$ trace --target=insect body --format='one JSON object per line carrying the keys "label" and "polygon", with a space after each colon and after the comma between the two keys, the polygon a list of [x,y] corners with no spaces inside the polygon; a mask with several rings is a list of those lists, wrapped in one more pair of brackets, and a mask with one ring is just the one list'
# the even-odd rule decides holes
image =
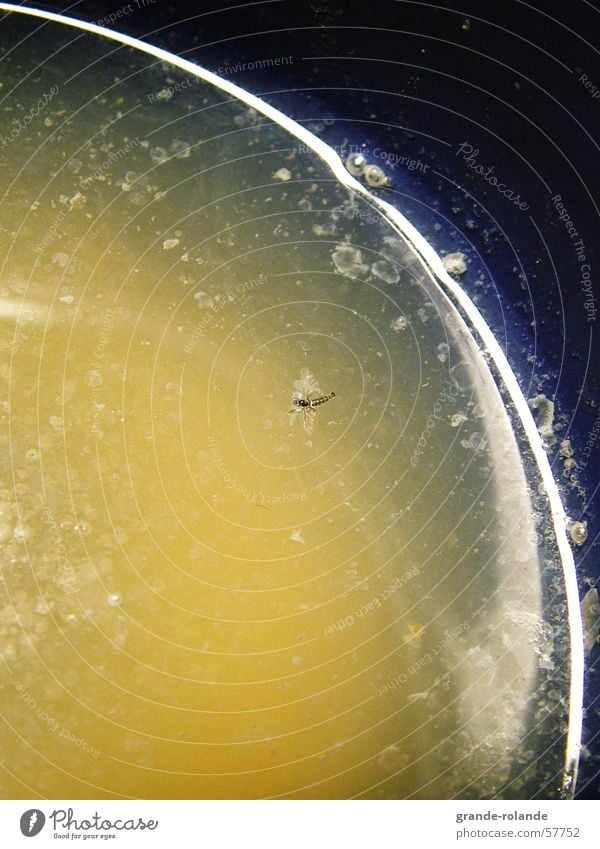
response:
{"label": "insect body", "polygon": [[[295,390],[292,396],[292,403],[293,407],[290,411],[291,416],[296,413],[302,413],[304,430],[309,434],[313,431],[316,412],[316,408],[335,397],[335,393],[323,394],[317,382],[308,369],[303,369],[299,380],[294,381],[294,386]],[[295,417],[290,420],[295,421]]]}

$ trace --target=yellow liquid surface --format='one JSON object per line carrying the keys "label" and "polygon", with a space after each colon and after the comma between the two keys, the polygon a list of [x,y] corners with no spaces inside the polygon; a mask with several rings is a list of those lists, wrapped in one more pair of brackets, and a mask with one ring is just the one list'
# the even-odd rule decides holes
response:
{"label": "yellow liquid surface", "polygon": [[[484,795],[507,779],[521,718],[513,700],[499,706],[497,670],[522,669],[500,639],[495,613],[498,517],[496,471],[486,438],[491,420],[477,400],[443,306],[431,302],[418,266],[398,239],[364,226],[354,199],[335,186],[330,173],[246,109],[199,89],[149,103],[147,95],[177,82],[177,73],[154,66],[138,80],[120,84],[112,69],[94,77],[97,101],[74,88],[62,90],[40,122],[2,153],[11,167],[2,171],[1,375],[3,379],[0,625],[4,733],[2,795],[65,798],[381,798]],[[310,434],[293,408],[293,392],[306,368],[329,400],[315,409]],[[523,663],[520,684],[525,694],[532,671]],[[523,568],[524,598],[531,580]]]}
{"label": "yellow liquid surface", "polygon": [[[227,320],[186,355],[179,327],[167,325],[175,300],[136,325],[142,302],[129,294],[117,301],[107,286],[85,294],[86,305],[63,302],[74,287],[60,282],[49,311],[51,282],[30,283],[28,304],[38,317],[5,324],[3,373],[10,387],[10,416],[5,417],[4,443],[9,448],[16,501],[7,486],[3,508],[6,589],[4,657],[23,671],[14,681],[12,727],[37,742],[37,750],[14,755],[22,776],[40,776],[33,790],[70,797],[83,793],[193,796],[305,794],[309,796],[349,796],[381,782],[412,761],[410,741],[400,744],[407,726],[418,728],[422,709],[419,698],[399,709],[395,689],[378,693],[427,646],[422,570],[408,520],[400,522],[407,496],[384,457],[392,439],[383,423],[374,434],[372,408],[385,397],[385,384],[371,389],[361,408],[362,374],[349,349],[330,335],[317,340],[296,330],[310,320],[303,309],[290,324],[297,329],[258,348],[256,327],[244,333],[242,304],[231,303]],[[291,390],[305,362],[337,396],[317,410],[312,435],[289,414]],[[270,309],[277,331],[295,309]],[[231,326],[236,336],[222,347]]]}

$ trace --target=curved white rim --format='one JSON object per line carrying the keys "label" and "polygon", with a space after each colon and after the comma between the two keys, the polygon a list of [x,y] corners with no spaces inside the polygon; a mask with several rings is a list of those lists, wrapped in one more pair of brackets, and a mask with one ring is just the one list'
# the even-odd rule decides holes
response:
{"label": "curved white rim", "polygon": [[476,306],[458,284],[446,271],[440,257],[415,227],[393,206],[370,193],[367,188],[350,174],[335,151],[312,133],[274,107],[227,80],[175,54],[131,36],[68,16],[0,1],[0,9],[67,25],[131,47],[178,67],[228,93],[277,123],[322,158],[341,183],[369,199],[370,203],[379,208],[421,258],[434,277],[461,307],[485,346],[495,365],[513,404],[531,448],[548,497],[562,566],[566,595],[570,645],[569,649],[570,677],[568,723],[563,781],[564,792],[575,790],[583,721],[584,645],[582,619],[574,558],[567,535],[567,519],[555,479],[532,414],[502,348]]}

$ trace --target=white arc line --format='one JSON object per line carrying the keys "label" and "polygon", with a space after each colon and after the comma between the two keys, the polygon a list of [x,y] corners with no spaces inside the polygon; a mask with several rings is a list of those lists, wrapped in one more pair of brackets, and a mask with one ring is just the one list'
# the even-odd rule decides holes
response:
{"label": "white arc line", "polygon": [[0,1],[0,9],[70,26],[136,49],[157,59],[171,64],[231,95],[273,121],[305,144],[326,163],[341,184],[366,198],[383,212],[394,228],[420,257],[433,279],[441,285],[463,309],[491,356],[518,415],[530,445],[549,500],[565,584],[570,645],[570,679],[568,725],[562,790],[572,792],[575,787],[582,733],[584,668],[583,629],[574,557],[567,536],[567,519],[557,486],[531,411],[502,349],[480,312],[468,296],[444,269],[441,259],[417,229],[394,207],[372,194],[348,172],[339,156],[324,142],[276,108],[220,76],[163,49],[144,42],[134,37],[68,16]]}

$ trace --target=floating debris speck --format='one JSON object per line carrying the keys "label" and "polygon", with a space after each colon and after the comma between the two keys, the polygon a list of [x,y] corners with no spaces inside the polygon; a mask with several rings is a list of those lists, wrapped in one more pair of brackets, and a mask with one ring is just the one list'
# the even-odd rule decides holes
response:
{"label": "floating debris speck", "polygon": [[598,591],[594,586],[587,592],[582,601],[582,611],[586,648],[589,655],[597,643],[600,632],[600,603]]}
{"label": "floating debris speck", "polygon": [[297,530],[292,533],[290,537],[291,541],[297,542],[304,545],[306,544],[302,536],[301,530]]}
{"label": "floating debris speck", "polygon": [[364,174],[365,180],[369,186],[378,188],[388,186],[390,181],[384,172],[379,166],[374,165],[370,165],[365,169]]}
{"label": "floating debris speck", "polygon": [[184,159],[189,158],[191,154],[191,149],[189,144],[180,140],[176,139],[171,144],[170,148],[173,153],[177,158]]}
{"label": "floating debris speck", "polygon": [[161,164],[165,162],[169,157],[167,150],[162,147],[158,146],[150,149],[150,157],[152,161],[156,164]]}
{"label": "floating debris speck", "polygon": [[199,291],[193,296],[199,307],[203,309],[212,309],[215,304],[215,300],[203,291]]}
{"label": "floating debris speck", "polygon": [[345,165],[350,174],[356,176],[361,176],[368,164],[365,156],[361,153],[352,153],[347,157]]}
{"label": "floating debris speck", "polygon": [[554,403],[543,394],[539,394],[528,400],[528,406],[533,410],[536,415],[537,425],[539,434],[543,438],[546,447],[552,446],[556,441],[556,437],[554,433]]}
{"label": "floating debris speck", "polygon": [[446,255],[443,259],[443,265],[448,274],[454,277],[459,277],[466,273],[467,267],[464,254],[457,252]]}
{"label": "floating debris speck", "polygon": [[340,244],[336,248],[332,255],[333,262],[338,272],[353,279],[357,279],[366,276],[370,267],[362,262],[362,254],[360,250],[350,245],[344,244]]}
{"label": "floating debris speck", "polygon": [[442,363],[446,362],[448,357],[449,351],[449,346],[445,343],[441,343],[436,347],[437,355],[437,359]]}
{"label": "floating debris speck", "polygon": [[389,262],[383,260],[379,260],[371,265],[371,271],[376,277],[389,284],[394,284],[398,282],[400,278],[400,274],[397,268]]}
{"label": "floating debris speck", "polygon": [[82,193],[77,191],[69,200],[69,205],[71,209],[78,209],[82,208],[86,205],[87,201],[87,197]]}
{"label": "floating debris speck", "polygon": [[407,329],[408,323],[407,319],[403,316],[400,316],[394,320],[391,325],[392,329],[396,332],[401,332]]}
{"label": "floating debris speck", "polygon": [[573,458],[574,454],[571,444],[569,439],[566,439],[561,442],[560,449],[560,453],[563,458],[569,459]]}
{"label": "floating debris speck", "polygon": [[576,546],[581,546],[586,542],[588,534],[587,529],[587,521],[574,521],[569,526],[569,534],[572,541]]}

